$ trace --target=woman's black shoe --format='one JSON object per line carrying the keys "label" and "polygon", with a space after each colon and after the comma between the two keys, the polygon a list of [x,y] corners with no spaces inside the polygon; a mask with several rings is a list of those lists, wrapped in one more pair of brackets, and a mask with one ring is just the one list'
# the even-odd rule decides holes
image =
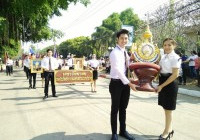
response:
{"label": "woman's black shoe", "polygon": [[163,136],[161,135],[160,135],[158,140],[170,140],[170,132],[166,138],[161,137]]}
{"label": "woman's black shoe", "polygon": [[170,140],[171,137],[172,139],[174,132],[174,130],[170,131],[172,132],[169,132],[168,136],[165,138],[164,139],[161,134],[159,137],[159,140]]}
{"label": "woman's black shoe", "polygon": [[172,138],[174,133],[174,130],[173,130],[168,134],[170,134],[170,138]]}

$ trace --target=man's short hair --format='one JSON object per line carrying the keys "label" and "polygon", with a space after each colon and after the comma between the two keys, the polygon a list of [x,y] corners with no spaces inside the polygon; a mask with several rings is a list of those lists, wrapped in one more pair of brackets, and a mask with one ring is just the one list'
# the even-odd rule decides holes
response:
{"label": "man's short hair", "polygon": [[53,51],[52,49],[51,49],[47,49],[47,53],[50,51],[54,52]]}
{"label": "man's short hair", "polygon": [[121,30],[116,33],[116,35],[118,39],[120,35],[123,34],[127,34],[129,37],[129,31],[125,29],[119,29]]}

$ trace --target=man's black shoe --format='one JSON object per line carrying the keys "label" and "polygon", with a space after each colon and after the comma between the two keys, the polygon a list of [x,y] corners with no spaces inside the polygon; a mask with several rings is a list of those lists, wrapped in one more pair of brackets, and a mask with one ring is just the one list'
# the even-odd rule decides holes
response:
{"label": "man's black shoe", "polygon": [[53,95],[52,97],[59,97],[57,95]]}
{"label": "man's black shoe", "polygon": [[47,97],[48,99],[48,95],[45,95],[43,98],[44,101]]}
{"label": "man's black shoe", "polygon": [[33,89],[36,89],[36,87],[33,87]]}
{"label": "man's black shoe", "polygon": [[33,86],[29,86],[29,89],[33,88],[31,87]]}
{"label": "man's black shoe", "polygon": [[118,138],[117,134],[112,134],[111,140],[118,140]]}
{"label": "man's black shoe", "polygon": [[129,140],[135,140],[135,138],[126,131],[122,132],[120,132],[119,135]]}

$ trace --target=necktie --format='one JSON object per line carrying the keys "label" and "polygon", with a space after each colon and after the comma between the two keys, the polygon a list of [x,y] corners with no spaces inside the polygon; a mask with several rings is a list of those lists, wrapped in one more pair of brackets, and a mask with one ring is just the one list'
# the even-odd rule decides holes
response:
{"label": "necktie", "polygon": [[51,68],[51,58],[49,58],[49,71],[53,70]]}
{"label": "necktie", "polygon": [[124,51],[125,63],[126,72],[125,73],[128,78],[128,64],[127,60],[126,51]]}

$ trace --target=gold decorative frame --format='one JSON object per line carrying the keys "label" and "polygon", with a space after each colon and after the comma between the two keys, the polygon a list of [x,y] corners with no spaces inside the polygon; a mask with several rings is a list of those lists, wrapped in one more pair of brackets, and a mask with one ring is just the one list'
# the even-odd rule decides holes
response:
{"label": "gold decorative frame", "polygon": [[32,63],[30,65],[31,69],[31,73],[43,73],[43,68],[41,66],[41,59],[31,59],[30,63]]}
{"label": "gold decorative frame", "polygon": [[75,70],[83,70],[84,62],[84,58],[75,58],[73,59],[74,63],[74,66]]}

